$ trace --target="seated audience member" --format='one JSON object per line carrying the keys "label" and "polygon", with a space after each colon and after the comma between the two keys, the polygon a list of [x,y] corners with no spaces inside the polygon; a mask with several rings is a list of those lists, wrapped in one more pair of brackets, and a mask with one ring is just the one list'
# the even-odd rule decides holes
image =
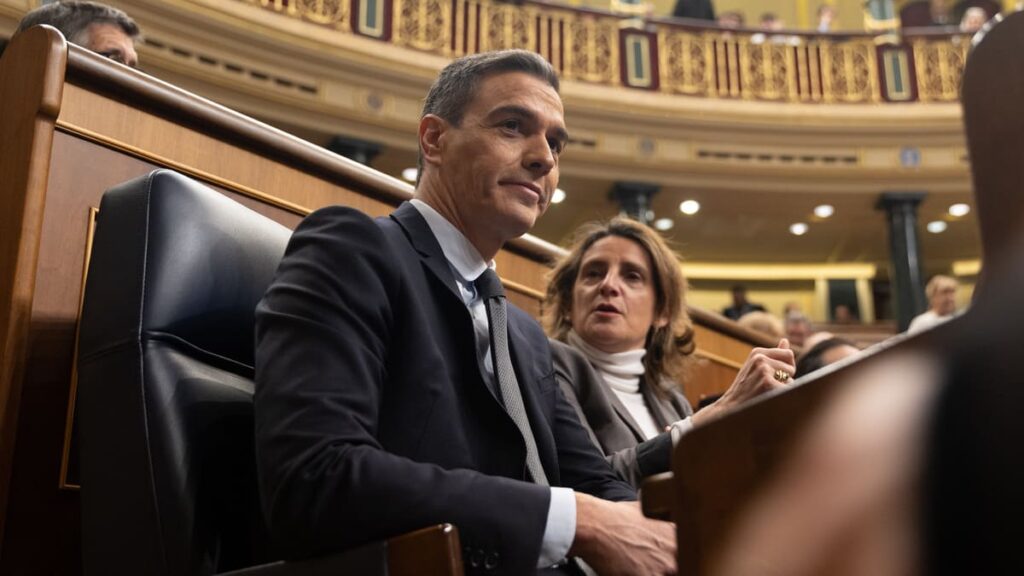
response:
{"label": "seated audience member", "polygon": [[699,19],[713,21],[715,20],[715,13],[712,0],[677,0],[673,12],[673,17]]}
{"label": "seated audience member", "polygon": [[802,312],[796,311],[787,313],[785,317],[785,335],[792,346],[803,347],[807,338],[814,332],[810,321]]}
{"label": "seated audience member", "polygon": [[746,296],[746,287],[742,285],[734,285],[731,290],[732,293],[733,305],[722,310],[722,314],[733,320],[737,320],[744,315],[750,312],[757,311],[766,311],[763,306],[749,302]]}
{"label": "seated audience member", "polygon": [[591,432],[591,438],[603,451],[615,470],[635,486],[646,476],[669,470],[672,445],[685,431],[750,398],[784,385],[794,370],[793,354],[784,340],[777,349],[753,349],[735,381],[721,399],[695,414],[680,389],[686,363],[694,349],[693,329],[685,304],[686,284],[675,255],[656,232],[635,221],[620,217],[604,223],[592,223],[581,228],[569,254],[554,267],[545,302],[545,324],[552,341],[557,381]]}
{"label": "seated audience member", "polygon": [[62,33],[67,41],[74,43],[124,65],[135,67],[139,64],[134,42],[140,33],[139,27],[130,17],[121,10],[95,2],[83,1],[62,1],[45,4],[27,13],[19,23],[16,34],[33,26],[42,25],[50,25]]}
{"label": "seated audience member", "polygon": [[779,33],[785,26],[784,21],[775,14],[770,12],[762,14],[759,23],[759,28],[761,31],[752,35],[749,41],[753,44],[762,44],[768,41],[774,44],[782,44],[799,45],[801,41],[799,37]]}
{"label": "seated audience member", "polygon": [[817,13],[818,23],[815,30],[820,33],[827,33],[833,31],[835,24],[837,13],[837,9],[833,6],[829,4],[823,4],[818,6]]}
{"label": "seated audience member", "polygon": [[935,275],[926,286],[926,296],[929,302],[929,309],[912,320],[908,328],[908,333],[915,333],[930,328],[954,317],[956,310],[956,296],[958,285],[957,279],[943,275]]}
{"label": "seated audience member", "polygon": [[730,29],[742,28],[745,23],[745,19],[742,13],[735,11],[727,11],[719,14],[717,19],[718,27]]}
{"label": "seated audience member", "polygon": [[775,316],[767,312],[761,311],[755,311],[744,315],[737,322],[745,328],[768,335],[772,339],[777,340],[784,337],[784,330],[783,323]]}
{"label": "seated audience member", "polygon": [[553,570],[570,574],[575,566],[550,567],[568,556],[579,556],[601,574],[674,574],[675,536],[672,524],[645,519],[635,501],[636,493],[616,476],[557,387],[547,338],[537,322],[506,300],[492,260],[505,242],[526,233],[548,206],[557,185],[559,157],[568,139],[556,74],[548,62],[533,52],[513,50],[465,56],[446,65],[426,96],[418,134],[422,170],[412,199],[387,217],[373,219],[353,209],[335,206],[315,211],[296,228],[273,282],[256,310],[255,427],[259,486],[269,527],[277,544],[293,558],[328,552],[447,521],[458,527],[468,573],[514,575]]}
{"label": "seated audience member", "polygon": [[961,20],[959,27],[961,32],[969,34],[973,34],[980,30],[988,20],[988,16],[985,10],[979,7],[970,7],[965,12]]}
{"label": "seated audience member", "polygon": [[915,0],[905,4],[899,12],[901,27],[935,27],[948,26],[956,23],[952,8],[953,0]]}
{"label": "seated audience member", "polygon": [[858,319],[857,317],[849,306],[844,304],[838,304],[833,311],[833,322],[837,324],[852,324],[857,323]]}
{"label": "seated audience member", "polygon": [[800,377],[823,367],[860,352],[858,348],[851,342],[843,338],[834,337],[818,342],[801,354],[796,363],[796,377]]}

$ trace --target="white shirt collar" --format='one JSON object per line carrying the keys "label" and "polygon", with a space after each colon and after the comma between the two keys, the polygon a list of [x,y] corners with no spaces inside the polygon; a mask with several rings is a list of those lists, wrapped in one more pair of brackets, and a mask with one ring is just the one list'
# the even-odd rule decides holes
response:
{"label": "white shirt collar", "polygon": [[479,252],[465,236],[451,223],[447,219],[426,203],[418,199],[412,199],[410,202],[424,218],[438,242],[447,261],[463,282],[471,285],[487,268],[495,269],[494,259],[488,262],[483,259]]}

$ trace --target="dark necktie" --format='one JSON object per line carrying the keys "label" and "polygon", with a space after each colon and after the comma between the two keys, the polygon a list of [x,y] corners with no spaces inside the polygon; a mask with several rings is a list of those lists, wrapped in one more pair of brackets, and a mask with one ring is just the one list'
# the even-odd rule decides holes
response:
{"label": "dark necktie", "polygon": [[483,301],[487,311],[489,323],[491,356],[495,374],[506,411],[519,429],[526,446],[526,464],[532,478],[536,484],[549,485],[541,464],[535,439],[525,409],[523,400],[511,360],[508,344],[507,311],[504,290],[496,273],[488,268],[474,283],[479,296]]}

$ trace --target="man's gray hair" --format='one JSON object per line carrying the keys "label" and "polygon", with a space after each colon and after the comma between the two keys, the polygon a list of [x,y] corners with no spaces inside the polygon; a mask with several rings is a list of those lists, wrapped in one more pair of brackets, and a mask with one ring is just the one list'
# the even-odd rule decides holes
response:
{"label": "man's gray hair", "polygon": [[[519,72],[531,75],[546,82],[558,93],[560,84],[557,74],[549,62],[536,53],[524,50],[516,49],[469,55],[454,60],[443,69],[427,94],[421,116],[435,115],[456,126],[460,125],[465,111],[472,101],[481,82],[489,76],[502,73]],[[423,167],[421,150],[418,161],[420,173]]]}
{"label": "man's gray hair", "polygon": [[15,34],[33,26],[46,24],[52,26],[61,32],[68,41],[81,44],[88,39],[83,37],[91,23],[109,23],[119,26],[125,34],[132,38],[138,37],[140,31],[138,25],[124,11],[102,4],[89,1],[61,1],[45,4],[26,14],[20,22]]}

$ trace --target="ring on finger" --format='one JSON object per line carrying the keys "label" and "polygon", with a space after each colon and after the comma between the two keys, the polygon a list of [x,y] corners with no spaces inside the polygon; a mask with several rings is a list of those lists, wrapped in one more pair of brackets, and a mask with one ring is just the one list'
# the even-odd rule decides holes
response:
{"label": "ring on finger", "polygon": [[791,376],[788,372],[782,369],[777,369],[774,374],[774,378],[778,381],[782,383],[786,383],[790,380]]}

